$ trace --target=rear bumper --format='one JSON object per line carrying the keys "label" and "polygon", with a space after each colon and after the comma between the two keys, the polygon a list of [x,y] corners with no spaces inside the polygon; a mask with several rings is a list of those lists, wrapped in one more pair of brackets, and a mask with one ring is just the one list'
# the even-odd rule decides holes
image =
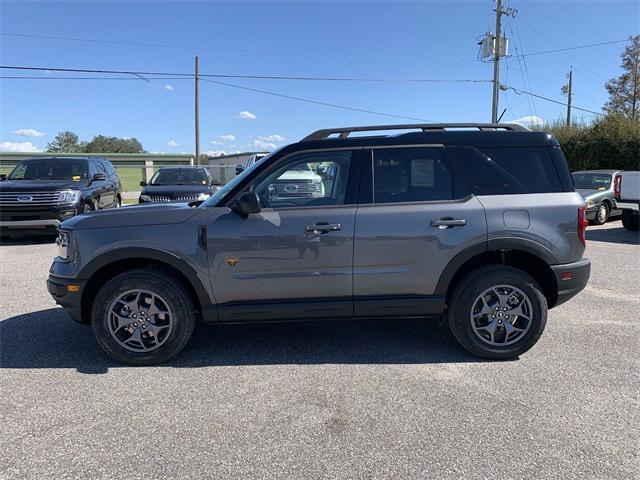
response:
{"label": "rear bumper", "polygon": [[617,203],[617,207],[618,209],[631,210],[640,211],[640,203],[636,202],[637,203],[630,202],[618,201]]}
{"label": "rear bumper", "polygon": [[[73,320],[80,323],[84,323],[82,318],[81,305],[81,296],[85,285],[85,281],[81,280],[62,278],[50,274],[47,283],[47,289],[57,304],[63,307],[69,314]],[[69,292],[68,285],[79,285],[79,291],[75,292]]]}
{"label": "rear bumper", "polygon": [[550,266],[556,278],[556,282],[558,286],[557,299],[554,307],[566,302],[584,289],[588,281],[590,274],[590,270],[591,264],[589,258],[584,258],[579,261],[567,264],[557,265]]}

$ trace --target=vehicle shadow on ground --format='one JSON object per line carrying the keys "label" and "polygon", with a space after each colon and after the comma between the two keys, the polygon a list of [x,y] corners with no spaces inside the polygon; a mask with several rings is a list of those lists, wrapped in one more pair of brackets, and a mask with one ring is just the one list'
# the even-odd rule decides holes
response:
{"label": "vehicle shadow on ground", "polygon": [[[477,362],[482,361],[470,355],[459,346],[446,327],[438,319],[413,319],[409,320],[359,320],[210,326],[198,325],[188,346],[174,359],[163,366],[179,368],[193,368],[209,366],[264,365],[283,364],[415,364]],[[60,307],[12,317],[0,322],[0,368],[30,369],[51,368],[73,368],[82,373],[93,374],[107,373],[110,368],[124,366],[107,357],[97,345],[91,327],[74,323]]]}
{"label": "vehicle shadow on ground", "polygon": [[614,228],[605,228],[601,229],[587,228],[586,235],[586,239],[589,241],[593,241],[613,243],[623,244],[640,245],[640,232],[635,232],[627,230],[621,226]]}

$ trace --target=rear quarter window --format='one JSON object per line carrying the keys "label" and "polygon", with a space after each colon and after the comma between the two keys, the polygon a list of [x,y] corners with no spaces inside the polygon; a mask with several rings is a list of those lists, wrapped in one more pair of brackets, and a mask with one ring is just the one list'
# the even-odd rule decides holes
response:
{"label": "rear quarter window", "polygon": [[513,147],[477,148],[462,146],[450,147],[463,176],[468,183],[473,193],[480,195],[489,195],[560,192],[565,190],[561,184],[559,176],[547,147]]}

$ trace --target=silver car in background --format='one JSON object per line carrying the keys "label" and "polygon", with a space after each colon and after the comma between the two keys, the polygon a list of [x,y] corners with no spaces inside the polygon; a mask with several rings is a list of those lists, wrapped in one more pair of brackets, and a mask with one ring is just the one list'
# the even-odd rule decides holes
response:
{"label": "silver car in background", "polygon": [[623,172],[619,170],[586,170],[573,172],[572,175],[576,189],[583,197],[587,205],[586,219],[592,224],[597,225],[604,225],[612,216],[621,216],[621,211],[617,208],[614,191],[615,179]]}

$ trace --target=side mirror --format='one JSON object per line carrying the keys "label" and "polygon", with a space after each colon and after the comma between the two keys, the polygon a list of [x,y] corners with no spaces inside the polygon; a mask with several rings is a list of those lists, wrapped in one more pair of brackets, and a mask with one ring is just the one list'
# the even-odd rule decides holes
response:
{"label": "side mirror", "polygon": [[106,175],[103,173],[95,173],[92,178],[92,181],[102,181],[106,180]]}
{"label": "side mirror", "polygon": [[238,214],[245,217],[253,213],[258,213],[261,211],[260,202],[258,197],[256,193],[252,191],[247,191],[240,196],[235,203],[232,208],[233,211]]}
{"label": "side mirror", "polygon": [[0,174],[0,181],[2,181],[6,180],[7,176],[6,174]]}
{"label": "side mirror", "polygon": [[140,181],[139,185],[142,187],[147,186],[147,182],[145,181]]}
{"label": "side mirror", "polygon": [[238,175],[244,171],[244,166],[241,164],[237,164],[235,168],[235,172],[237,176]]}

